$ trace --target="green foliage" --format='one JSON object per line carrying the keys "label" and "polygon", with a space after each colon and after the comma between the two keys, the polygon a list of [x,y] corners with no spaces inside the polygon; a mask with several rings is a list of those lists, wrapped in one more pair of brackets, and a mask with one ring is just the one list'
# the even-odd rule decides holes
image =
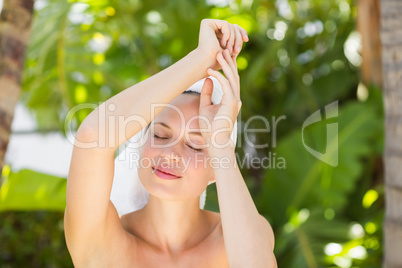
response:
{"label": "green foliage", "polygon": [[[348,208],[349,194],[358,186],[357,181],[365,166],[361,160],[372,157],[376,140],[382,136],[382,122],[380,117],[372,106],[367,103],[350,103],[343,105],[343,109],[339,113],[339,136],[327,141],[326,153],[329,159],[338,149],[339,161],[337,166],[333,167],[313,157],[303,146],[301,132],[297,130],[282,140],[275,151],[277,155],[286,156],[287,164],[286,169],[271,169],[266,172],[262,190],[259,196],[259,208],[270,220],[271,224],[277,228],[284,230],[281,237],[286,241],[292,239],[297,240],[296,246],[286,242],[286,250],[277,249],[277,253],[281,260],[287,260],[304,259],[306,263],[297,262],[285,267],[321,267],[325,264],[322,252],[323,247],[327,244],[337,241],[345,243],[350,239],[346,236],[338,234],[335,230],[346,229],[346,221],[340,217],[333,218]],[[311,137],[310,142],[325,144],[326,126],[330,120],[325,120],[305,129],[304,137]],[[302,234],[304,225],[298,226],[297,222],[292,224],[292,219],[302,211],[309,214],[310,208],[316,212],[315,216],[320,216],[324,221],[319,224],[319,219],[310,219],[306,222],[320,227],[310,228],[308,233],[303,234],[309,242],[305,242]],[[308,244],[318,246],[313,250],[300,250],[300,247],[305,249]],[[339,146],[332,146],[337,138]],[[324,231],[327,232],[325,237],[320,236]],[[294,252],[304,255],[296,257]]]}
{"label": "green foliage", "polygon": [[277,264],[281,267],[324,267],[325,260],[323,253],[323,249],[328,242],[344,242],[348,240],[349,236],[349,226],[347,222],[337,219],[329,220],[324,217],[323,209],[318,208],[314,208],[311,210],[303,209],[291,216],[290,221],[285,225],[277,237],[277,244],[274,252],[281,262]]}
{"label": "green foliage", "polygon": [[[312,207],[318,203],[323,208],[332,208],[336,213],[347,205],[347,194],[351,192],[356,185],[356,181],[364,168],[361,158],[371,156],[373,152],[372,143],[381,132],[381,122],[379,117],[371,106],[359,103],[343,104],[343,109],[339,112],[338,123],[339,134],[327,141],[326,154],[327,158],[331,158],[335,153],[339,154],[339,164],[334,167],[316,158],[305,149],[302,140],[302,132],[298,130],[282,139],[275,151],[277,155],[286,157],[287,164],[285,169],[267,169],[263,183],[263,189],[260,196],[262,198],[261,206],[272,219],[272,224],[280,226],[286,223],[286,219],[294,212],[306,207]],[[311,146],[312,142],[325,145],[327,126],[329,120],[324,120],[304,129],[305,146]]]}
{"label": "green foliage", "polygon": [[55,267],[73,267],[70,256],[66,248],[63,227],[63,212],[35,211],[4,211],[0,213],[0,242],[0,267],[5,268],[32,267],[32,268]]}
{"label": "green foliage", "polygon": [[7,175],[3,170],[3,182],[0,191],[0,211],[7,210],[47,210],[64,211],[66,203],[66,179],[53,176],[25,169],[15,173],[11,172]]}
{"label": "green foliage", "polygon": [[[64,125],[68,111],[80,104],[91,103],[96,105],[132,85],[143,80],[175,62],[197,46],[198,32],[201,19],[205,17],[223,19],[238,24],[248,30],[250,39],[237,59],[241,81],[242,108],[237,152],[243,157],[249,154],[262,158],[271,153],[286,160],[286,169],[272,167],[267,169],[242,167],[242,173],[259,210],[272,224],[276,239],[275,253],[280,267],[380,267],[382,248],[383,193],[382,184],[383,113],[381,92],[378,88],[368,87],[368,100],[356,97],[359,80],[358,69],[345,54],[355,26],[356,8],[351,0],[308,1],[285,0],[271,1],[234,1],[224,6],[207,5],[205,1],[167,1],[109,0],[53,1],[37,0],[34,24],[24,75],[22,100],[36,116],[40,128],[65,131]],[[51,243],[61,243],[60,213],[28,212],[2,212],[3,218],[0,239],[8,242],[0,244],[0,262],[23,267],[23,259],[38,266],[68,266],[67,250]],[[65,185],[57,178],[29,171],[10,174],[0,193],[0,207],[17,209],[63,209],[65,198]],[[285,115],[275,131],[257,133],[251,137],[255,144],[269,144],[270,148],[254,149],[247,145],[244,134],[245,122],[255,115],[268,119]],[[302,131],[302,124],[312,113],[335,101],[339,102],[339,116],[310,125]],[[39,214],[46,222],[35,226],[49,230],[50,249],[46,250],[38,244],[43,233],[17,225],[30,224]],[[338,149],[339,163],[335,168],[315,158],[303,147],[302,134],[306,145],[321,153],[327,152],[329,159],[334,159]],[[206,208],[219,212],[216,188],[214,184],[208,188]],[[339,146],[335,146],[335,139],[326,141],[326,125],[337,123],[339,132]],[[91,109],[82,109],[73,115],[72,126],[76,129]],[[27,249],[19,251],[16,237],[21,237]],[[352,251],[363,247],[366,254],[357,258]],[[260,122],[255,120],[248,125],[249,129],[261,127]],[[45,187],[42,198],[36,199],[40,192]],[[331,252],[330,245],[341,250]],[[50,256],[49,251],[59,252]]]}

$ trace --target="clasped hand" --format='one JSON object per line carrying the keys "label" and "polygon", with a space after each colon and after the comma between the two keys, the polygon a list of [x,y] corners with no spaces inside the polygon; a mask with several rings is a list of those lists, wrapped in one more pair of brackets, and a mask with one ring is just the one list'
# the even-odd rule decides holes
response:
{"label": "clasped hand", "polygon": [[[199,43],[198,49],[204,52],[206,57],[213,57],[213,63],[207,70],[207,74],[216,78],[222,87],[223,95],[220,104],[211,104],[211,100],[213,88],[213,83],[211,79],[206,78],[201,93],[200,99],[199,116],[199,126],[202,134],[207,143],[214,148],[218,147],[220,148],[231,143],[231,135],[234,125],[242,104],[240,97],[240,81],[237,66],[236,59],[241,50],[242,44],[248,41],[247,33],[244,29],[237,25],[221,20],[204,19],[201,23]],[[224,76],[218,71],[222,69]]]}

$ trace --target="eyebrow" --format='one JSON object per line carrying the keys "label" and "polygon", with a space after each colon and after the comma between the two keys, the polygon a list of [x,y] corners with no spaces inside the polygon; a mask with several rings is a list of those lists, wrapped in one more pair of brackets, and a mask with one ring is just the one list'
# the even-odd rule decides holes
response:
{"label": "eyebrow", "polygon": [[[163,122],[157,122],[153,124],[159,124],[169,129],[171,129],[171,127],[165,123]],[[188,134],[197,135],[202,136],[201,132],[197,132],[193,131],[194,132],[188,132]]]}

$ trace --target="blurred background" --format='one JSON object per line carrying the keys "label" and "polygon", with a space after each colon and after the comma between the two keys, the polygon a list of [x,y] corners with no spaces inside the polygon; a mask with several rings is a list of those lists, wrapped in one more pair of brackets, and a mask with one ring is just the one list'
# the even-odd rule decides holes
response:
{"label": "blurred background", "polygon": [[[32,12],[31,36],[26,47],[25,64],[21,75],[22,91],[15,99],[15,110],[0,183],[0,267],[73,267],[65,243],[63,229],[66,181],[73,146],[71,135],[95,106],[128,87],[149,77],[180,59],[197,46],[200,21],[204,18],[222,19],[239,25],[248,31],[250,39],[237,59],[241,81],[242,108],[239,118],[238,159],[245,161],[241,170],[259,212],[267,218],[274,229],[276,241],[275,252],[279,267],[381,267],[384,211],[383,163],[384,123],[378,26],[379,9],[375,4],[360,6],[358,2],[349,0],[278,0],[274,1],[252,0],[240,1],[220,0],[192,1],[186,0],[154,1],[132,0],[86,0],[78,1],[36,0]],[[257,145],[269,144],[263,148],[255,148],[245,139],[244,128],[267,129],[262,119],[248,120],[257,115],[270,121],[285,116],[277,125],[275,137],[273,131],[248,134],[248,140]],[[304,143],[331,158],[338,156],[338,164],[334,166],[319,160],[308,152],[302,142],[302,130]],[[206,210],[219,211],[215,183],[208,187]],[[249,166],[245,155],[262,159],[271,155],[271,167],[265,168]],[[302,129],[304,121],[317,110],[323,115],[321,121]],[[325,118],[325,106],[334,102],[338,104],[338,117]],[[327,138],[326,125],[337,123],[339,136]],[[285,159],[285,167],[281,168],[272,162],[281,158]]]}

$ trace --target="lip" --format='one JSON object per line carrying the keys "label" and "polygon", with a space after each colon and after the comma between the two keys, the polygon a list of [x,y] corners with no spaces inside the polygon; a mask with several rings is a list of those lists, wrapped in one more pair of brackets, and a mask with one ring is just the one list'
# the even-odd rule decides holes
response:
{"label": "lip", "polygon": [[174,174],[177,174],[173,171],[169,169],[164,169],[159,166],[157,167],[152,167],[152,170],[153,168],[155,174],[159,177],[163,179],[178,179],[182,177]]}

